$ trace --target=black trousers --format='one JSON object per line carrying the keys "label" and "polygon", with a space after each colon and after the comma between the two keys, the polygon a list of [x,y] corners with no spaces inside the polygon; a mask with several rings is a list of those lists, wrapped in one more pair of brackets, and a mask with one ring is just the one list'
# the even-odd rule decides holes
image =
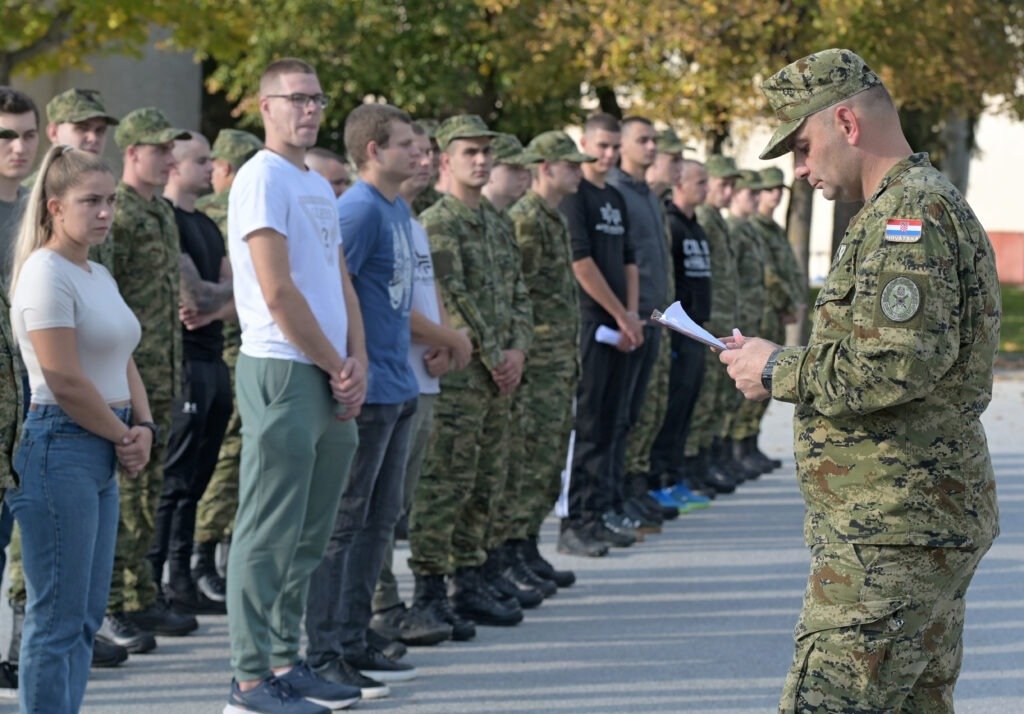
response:
{"label": "black trousers", "polygon": [[584,320],[581,325],[580,339],[581,371],[577,392],[574,450],[569,487],[569,515],[563,522],[563,528],[578,526],[596,519],[612,506],[611,495],[613,491],[612,447],[619,407],[625,396],[626,374],[629,356],[612,346],[598,343],[594,337],[601,323]]}
{"label": "black trousers", "polygon": [[161,583],[164,562],[169,561],[171,580],[188,575],[194,535],[197,505],[207,486],[216,465],[219,451],[232,410],[232,391],[229,371],[222,359],[216,361],[186,360],[183,367],[183,391],[175,403],[171,430],[164,466],[164,482],[156,514],[154,541],[147,556],[153,566],[155,582]]}
{"label": "black trousers", "polygon": [[650,452],[650,462],[649,487],[660,488],[673,485],[679,481],[683,474],[684,449],[705,369],[706,360],[709,353],[707,346],[673,332],[670,336],[672,348],[669,381],[669,393],[665,418]]}
{"label": "black trousers", "polygon": [[629,433],[639,421],[643,407],[647,390],[660,349],[660,342],[664,328],[656,326],[645,326],[643,330],[644,342],[642,346],[629,354],[626,375],[625,393],[618,410],[613,445],[612,508],[617,511],[622,508],[626,487],[626,467]]}

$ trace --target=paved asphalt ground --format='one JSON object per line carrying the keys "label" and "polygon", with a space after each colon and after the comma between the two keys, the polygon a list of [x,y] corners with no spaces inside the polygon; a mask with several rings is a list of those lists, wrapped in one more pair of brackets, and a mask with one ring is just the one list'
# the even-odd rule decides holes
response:
{"label": "paved asphalt ground", "polygon": [[[506,630],[482,627],[474,642],[412,650],[406,658],[420,669],[417,681],[392,687],[392,698],[360,704],[356,710],[413,714],[510,713],[710,712],[714,714],[772,713],[792,651],[791,632],[799,607],[809,560],[801,538],[802,504],[795,484],[791,449],[791,408],[773,403],[762,440],[767,451],[786,460],[783,469],[716,501],[711,509],[682,517],[642,544],[597,560],[567,558],[554,553],[555,521],[545,524],[543,549],[558,566],[575,568],[580,582],[529,613],[523,625]],[[969,594],[965,664],[957,692],[958,713],[1024,714],[1024,404],[1024,374],[997,380],[994,400],[985,417],[999,485],[1003,532],[975,578]],[[185,639],[162,638],[155,654],[136,656],[119,669],[93,671],[84,711],[94,714],[202,714],[222,711],[229,679],[226,618],[203,618],[199,632]],[[411,579],[403,566],[400,577],[404,593],[411,591]],[[6,642],[10,616],[3,613],[0,641]],[[0,712],[15,711],[14,705],[0,702]],[[395,559],[404,565],[406,549]]]}

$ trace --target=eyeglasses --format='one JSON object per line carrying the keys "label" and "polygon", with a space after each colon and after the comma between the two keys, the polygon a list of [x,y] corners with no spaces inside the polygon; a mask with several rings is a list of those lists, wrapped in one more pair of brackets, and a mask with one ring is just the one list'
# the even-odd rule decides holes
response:
{"label": "eyeglasses", "polygon": [[293,106],[300,109],[304,109],[312,103],[315,107],[326,108],[330,102],[330,98],[324,94],[311,95],[302,93],[265,95],[268,98],[283,98],[289,100]]}

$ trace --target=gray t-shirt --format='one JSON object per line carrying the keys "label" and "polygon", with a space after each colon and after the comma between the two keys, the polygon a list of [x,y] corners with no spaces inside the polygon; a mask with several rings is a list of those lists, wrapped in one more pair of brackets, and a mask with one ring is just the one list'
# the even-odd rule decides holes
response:
{"label": "gray t-shirt", "polygon": [[19,187],[17,199],[13,202],[0,201],[0,284],[8,285],[14,245],[29,191],[23,187]]}
{"label": "gray t-shirt", "polygon": [[639,275],[639,313],[642,318],[648,317],[653,309],[663,310],[670,300],[668,286],[668,268],[670,261],[664,216],[658,199],[645,182],[637,181],[617,167],[609,172],[607,181],[619,191],[625,199],[629,221],[627,229],[634,248],[636,263]]}

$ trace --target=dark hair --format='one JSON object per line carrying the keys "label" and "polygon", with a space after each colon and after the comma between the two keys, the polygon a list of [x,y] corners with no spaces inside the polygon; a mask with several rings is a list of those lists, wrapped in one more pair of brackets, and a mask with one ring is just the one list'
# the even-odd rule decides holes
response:
{"label": "dark hair", "polygon": [[414,135],[419,136],[427,136],[428,134],[427,130],[421,125],[417,122],[412,122],[412,128]]}
{"label": "dark hair", "polygon": [[390,138],[391,124],[395,121],[412,125],[412,119],[406,112],[392,105],[386,104],[363,104],[352,111],[346,119],[344,129],[344,141],[347,153],[359,170],[369,161],[367,146],[371,141],[382,147],[387,147]]}
{"label": "dark hair", "polygon": [[322,147],[312,147],[307,150],[306,154],[319,157],[325,159],[333,160],[345,164],[345,158],[333,151]]}
{"label": "dark hair", "polygon": [[35,117],[37,126],[38,127],[40,119],[38,108],[32,99],[27,95],[8,86],[0,86],[0,113],[5,114],[22,114],[32,111]]}
{"label": "dark hair", "polygon": [[261,94],[265,91],[266,85],[272,82],[282,75],[287,74],[305,74],[316,75],[316,72],[312,65],[300,59],[294,58],[283,58],[270,62],[261,74],[260,83],[260,90]]}
{"label": "dark hair", "polygon": [[609,113],[599,112],[589,116],[585,121],[583,128],[585,133],[589,131],[600,130],[615,133],[619,133],[621,129],[619,120]]}

